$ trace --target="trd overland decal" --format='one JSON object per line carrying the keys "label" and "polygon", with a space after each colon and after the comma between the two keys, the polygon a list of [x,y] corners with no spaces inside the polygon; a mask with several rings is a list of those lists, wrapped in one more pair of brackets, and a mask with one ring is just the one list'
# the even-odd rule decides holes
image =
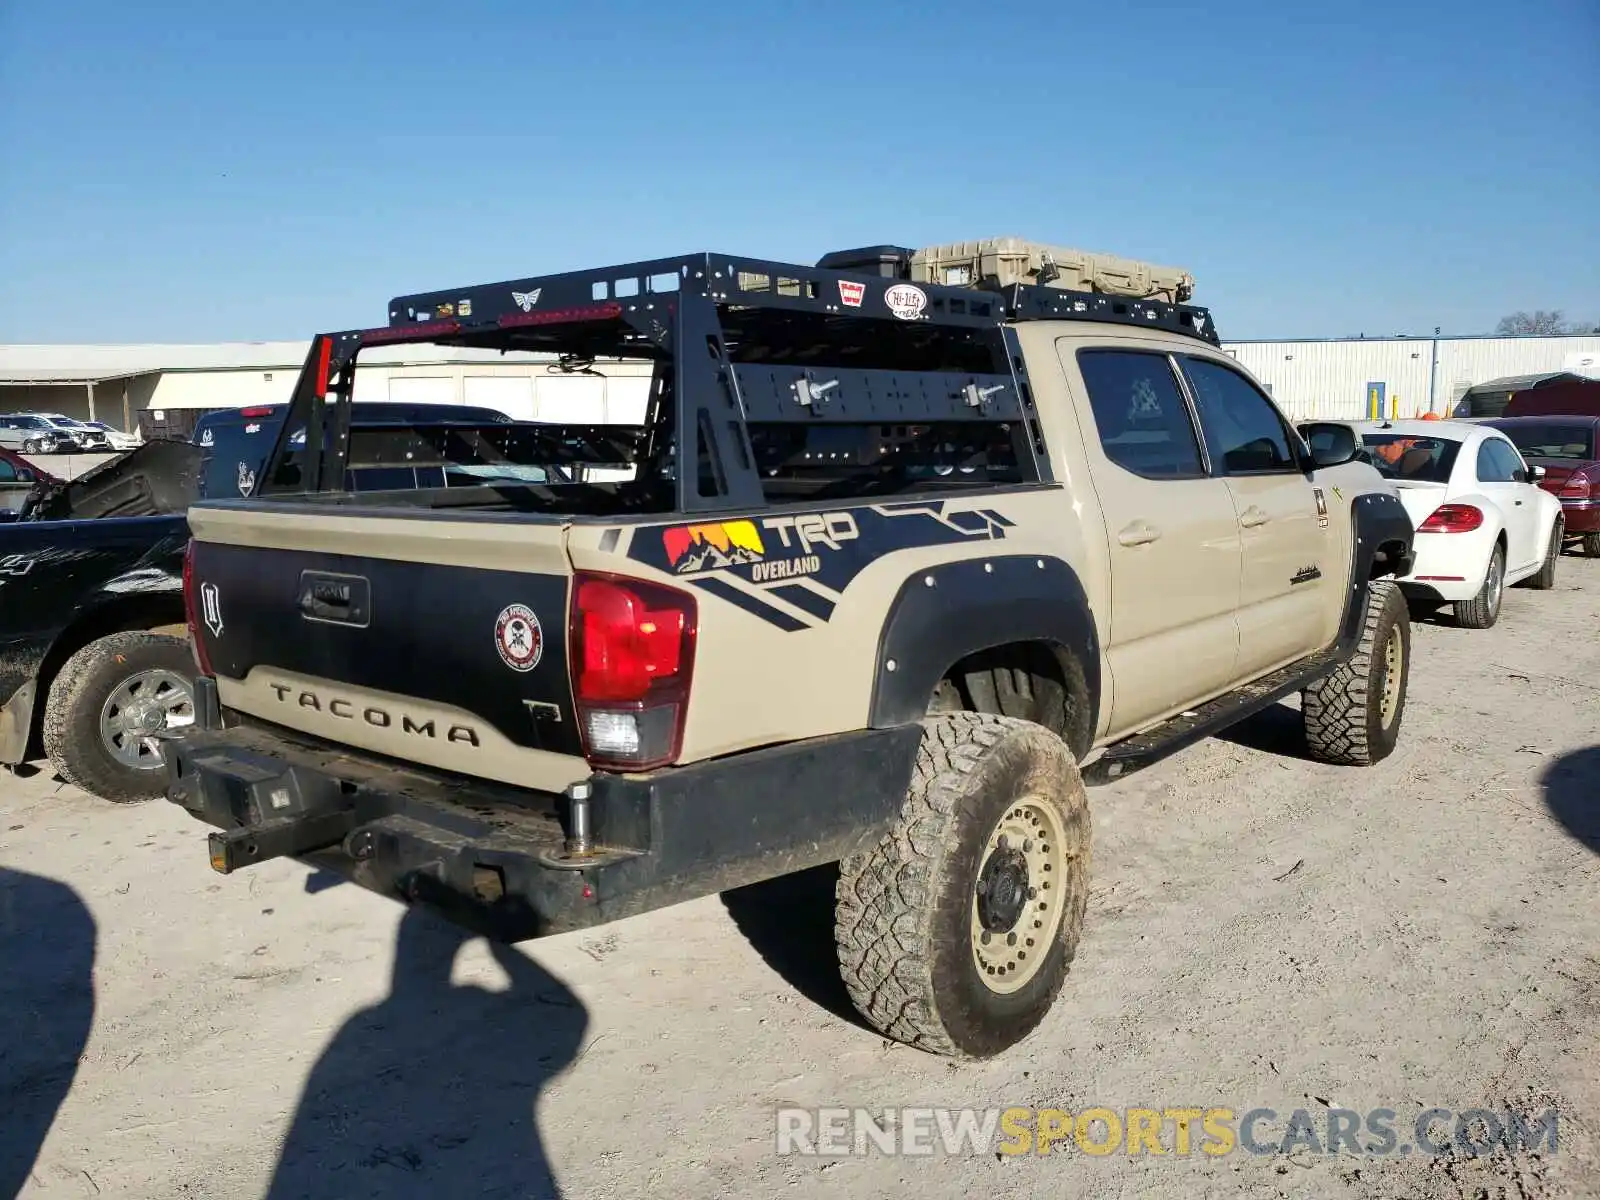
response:
{"label": "trd overland decal", "polygon": [[844,590],[866,566],[885,555],[906,549],[1003,538],[1013,522],[992,509],[948,510],[946,501],[938,501],[654,526],[635,528],[627,554],[630,559],[672,574],[788,632],[829,620]]}

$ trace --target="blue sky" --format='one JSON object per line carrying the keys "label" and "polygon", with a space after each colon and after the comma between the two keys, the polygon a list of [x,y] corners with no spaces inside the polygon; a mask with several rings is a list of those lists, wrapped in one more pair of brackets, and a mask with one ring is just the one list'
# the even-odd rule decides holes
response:
{"label": "blue sky", "polygon": [[1091,3],[705,2],[209,3],[0,0],[0,342],[270,340],[383,322],[391,295],[704,249],[810,262],[829,249],[882,242],[917,245],[1007,234],[1189,267],[1225,338],[1487,332],[1505,312],[1541,307],[1600,322],[1600,6],[1593,0],[1426,3]]}

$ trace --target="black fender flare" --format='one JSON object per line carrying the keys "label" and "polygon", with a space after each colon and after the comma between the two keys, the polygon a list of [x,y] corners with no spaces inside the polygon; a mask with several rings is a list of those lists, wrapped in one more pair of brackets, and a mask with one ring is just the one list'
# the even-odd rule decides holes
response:
{"label": "black fender flare", "polygon": [[[1011,643],[1040,642],[1053,646],[1065,669],[1081,674],[1087,722],[1077,722],[1090,740],[1097,729],[1101,687],[1100,646],[1086,591],[1073,567],[1056,557],[1029,555],[1007,555],[957,561],[927,568],[906,579],[895,596],[879,638],[869,719],[872,728],[911,724],[921,719],[940,680],[951,667],[969,655]],[[1088,750],[1088,741],[1072,748],[1080,758]]]}

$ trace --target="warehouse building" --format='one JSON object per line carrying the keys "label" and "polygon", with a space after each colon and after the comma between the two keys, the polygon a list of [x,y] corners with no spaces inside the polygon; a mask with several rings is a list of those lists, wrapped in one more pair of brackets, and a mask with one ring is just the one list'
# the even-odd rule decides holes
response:
{"label": "warehouse building", "polygon": [[[1500,398],[1540,377],[1563,373],[1600,379],[1600,335],[1544,337],[1411,337],[1225,342],[1223,348],[1256,376],[1292,418],[1355,418],[1377,415],[1411,416],[1430,411],[1457,416],[1468,391]],[[305,341],[195,345],[0,346],[0,412],[44,412],[100,420],[150,436],[185,436],[205,411],[286,402],[308,349]],[[590,373],[562,372],[545,356],[422,346],[397,346],[364,350],[357,380],[358,399],[486,405],[520,419],[634,421],[643,418],[649,372],[637,365],[603,365]]]}
{"label": "warehouse building", "polygon": [[[199,345],[86,346],[0,346],[0,412],[44,412],[106,422],[147,436],[187,436],[199,416],[208,411],[288,402],[308,350],[305,341]],[[642,421],[649,384],[649,369],[639,364],[602,364],[587,372],[563,372],[548,355],[422,346],[401,346],[364,349],[359,361],[355,392],[359,399],[487,406],[519,419],[617,422]]]}
{"label": "warehouse building", "polygon": [[1348,419],[1382,416],[1414,417],[1430,411],[1446,415],[1474,415],[1460,409],[1468,391],[1495,382],[1504,386],[1484,390],[1504,395],[1520,387],[1531,386],[1537,377],[1563,373],[1600,379],[1600,334],[1544,337],[1407,337],[1224,343],[1224,348],[1265,385],[1279,405],[1295,419],[1321,418]]}

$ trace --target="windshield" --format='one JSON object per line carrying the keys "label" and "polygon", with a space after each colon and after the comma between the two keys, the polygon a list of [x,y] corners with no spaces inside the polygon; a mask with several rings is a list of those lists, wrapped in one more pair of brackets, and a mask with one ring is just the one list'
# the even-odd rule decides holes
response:
{"label": "windshield", "polygon": [[1446,439],[1389,434],[1363,434],[1363,458],[1376,468],[1386,479],[1447,484],[1461,443]]}
{"label": "windshield", "polygon": [[1596,459],[1595,426],[1591,423],[1550,423],[1497,426],[1517,447],[1525,458],[1535,458],[1576,461],[1588,461]]}

